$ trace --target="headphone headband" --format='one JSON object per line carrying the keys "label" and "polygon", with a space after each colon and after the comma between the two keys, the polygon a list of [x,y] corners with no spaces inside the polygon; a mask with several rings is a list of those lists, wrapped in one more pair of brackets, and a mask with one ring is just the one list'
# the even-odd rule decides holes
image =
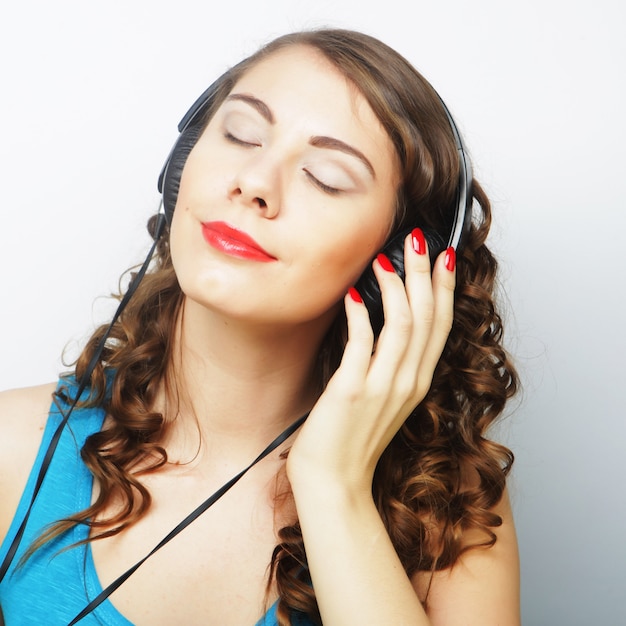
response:
{"label": "headphone headband", "polygon": [[459,157],[459,181],[458,181],[453,225],[448,242],[448,246],[458,250],[465,235],[469,230],[471,224],[473,197],[472,193],[473,173],[471,164],[460,132],[447,106],[442,98],[436,92],[449,122],[457,149]]}

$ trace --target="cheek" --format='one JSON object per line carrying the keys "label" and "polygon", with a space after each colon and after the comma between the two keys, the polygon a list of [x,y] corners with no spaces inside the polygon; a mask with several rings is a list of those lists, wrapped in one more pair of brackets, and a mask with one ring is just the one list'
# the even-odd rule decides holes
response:
{"label": "cheek", "polygon": [[329,248],[329,261],[336,265],[336,272],[343,272],[352,277],[359,276],[381,249],[388,236],[394,213],[392,209],[380,209],[379,206],[389,206],[388,202],[382,204],[382,200],[380,204],[375,202],[370,203],[353,214],[352,219],[334,229],[334,233],[343,233],[335,236],[333,245]]}
{"label": "cheek", "polygon": [[181,193],[179,195],[175,209],[173,213],[170,229],[170,248],[173,260],[181,255],[184,256],[185,251],[191,246],[193,246],[192,227],[194,221],[193,219],[188,196],[181,187]]}
{"label": "cheek", "polygon": [[214,148],[215,140],[211,141],[212,135],[203,136],[188,155],[182,171],[176,205],[177,209],[182,207],[195,206],[215,198],[217,193],[222,193],[226,190],[228,181],[232,179],[234,165],[221,153]]}
{"label": "cheek", "polygon": [[183,291],[185,291],[184,286],[186,276],[190,270],[190,262],[191,252],[185,226],[185,220],[181,219],[186,211],[180,204],[178,204],[173,216],[170,232],[170,253],[174,270]]}
{"label": "cheek", "polygon": [[208,247],[202,236],[201,224],[185,197],[181,197],[181,202],[177,203],[173,216],[170,232],[170,251],[173,267],[181,287],[186,294],[195,285],[206,281],[208,277],[214,270]]}
{"label": "cheek", "polygon": [[387,223],[378,224],[372,225],[360,224],[358,228],[353,228],[340,237],[336,236],[337,230],[331,233],[327,232],[325,237],[320,234],[320,240],[324,242],[309,260],[308,264],[309,280],[311,284],[315,283],[314,293],[325,300],[333,302],[343,297],[350,286],[354,285],[362,273],[371,263],[374,257],[380,250],[386,238],[387,232]]}

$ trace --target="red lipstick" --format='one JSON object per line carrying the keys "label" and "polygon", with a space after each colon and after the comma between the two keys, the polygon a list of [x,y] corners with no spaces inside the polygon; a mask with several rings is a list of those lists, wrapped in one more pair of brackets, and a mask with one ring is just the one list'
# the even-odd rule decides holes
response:
{"label": "red lipstick", "polygon": [[239,258],[262,262],[269,262],[277,260],[261,247],[257,242],[244,232],[230,226],[224,222],[218,221],[202,223],[202,234],[207,243],[217,250],[225,254]]}

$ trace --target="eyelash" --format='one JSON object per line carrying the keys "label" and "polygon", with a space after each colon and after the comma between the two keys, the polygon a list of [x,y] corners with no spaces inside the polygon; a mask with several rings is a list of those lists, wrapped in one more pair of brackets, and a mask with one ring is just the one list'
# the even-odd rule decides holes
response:
{"label": "eyelash", "polygon": [[[307,177],[310,181],[322,191],[330,195],[339,195],[342,191],[342,190],[325,184],[314,176],[309,171],[304,170]],[[224,137],[230,142],[234,144],[246,147],[257,147],[258,144],[247,142],[240,139],[229,132],[225,132]]]}
{"label": "eyelash", "polygon": [[224,137],[229,141],[237,145],[252,147],[258,147],[258,144],[253,143],[244,141],[240,139],[228,132],[224,132]]}

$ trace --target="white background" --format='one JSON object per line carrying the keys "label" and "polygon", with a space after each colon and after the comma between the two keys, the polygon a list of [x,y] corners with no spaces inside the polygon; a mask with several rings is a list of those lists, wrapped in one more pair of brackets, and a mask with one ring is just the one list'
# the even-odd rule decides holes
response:
{"label": "white background", "polygon": [[66,347],[72,354],[94,325],[112,312],[105,296],[116,289],[120,273],[143,258],[149,244],[144,225],[157,206],[156,177],[176,135],[176,122],[205,87],[229,66],[274,36],[296,29],[327,25],[355,28],[379,37],[403,53],[434,83],[456,116],[473,157],[476,173],[493,198],[495,215],[492,245],[501,258],[508,345],[516,357],[525,388],[498,435],[517,453],[512,486],[522,557],[524,625],[626,625],[626,540],[626,429],[623,406],[624,302],[624,217],[626,24],[622,0],[439,1],[289,0],[260,1],[133,0],[121,1],[24,0],[4,3],[0,13],[0,269],[0,388],[19,386],[54,380],[62,367],[59,357]]}

